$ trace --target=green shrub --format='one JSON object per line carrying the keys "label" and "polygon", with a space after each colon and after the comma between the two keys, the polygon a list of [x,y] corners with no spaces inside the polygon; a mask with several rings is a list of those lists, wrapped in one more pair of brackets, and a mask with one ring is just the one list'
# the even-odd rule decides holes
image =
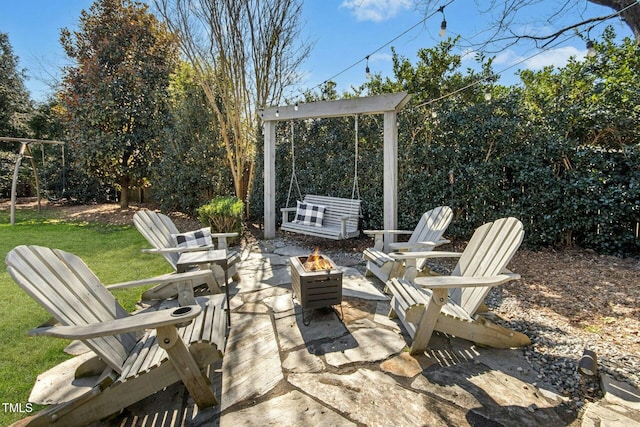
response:
{"label": "green shrub", "polygon": [[212,233],[231,232],[236,232],[240,233],[242,230],[242,216],[244,209],[244,205],[242,201],[236,197],[232,196],[217,196],[207,204],[202,206],[197,209],[199,219],[203,225],[211,227]]}

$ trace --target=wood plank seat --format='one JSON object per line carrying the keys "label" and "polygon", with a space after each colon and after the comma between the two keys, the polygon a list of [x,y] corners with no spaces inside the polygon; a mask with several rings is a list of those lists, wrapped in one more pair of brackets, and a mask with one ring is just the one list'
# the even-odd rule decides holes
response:
{"label": "wood plank seat", "polygon": [[[359,236],[360,232],[359,228],[360,200],[316,195],[305,195],[302,203],[308,203],[325,207],[324,215],[321,227],[313,225],[307,225],[295,222],[295,215],[297,208],[282,208],[282,221],[281,230],[296,233],[326,238],[336,240],[346,239]],[[290,213],[294,213],[294,220],[291,219]]]}
{"label": "wood plank seat", "polygon": [[[132,315],[128,313],[79,257],[63,251],[37,246],[17,246],[6,257],[7,270],[16,283],[55,318],[59,325],[36,328],[29,334],[80,340],[95,353],[96,357],[78,368],[75,376],[98,376],[95,385],[86,393],[72,400],[43,410],[23,421],[21,425],[40,426],[58,425],[65,426],[84,426],[107,417],[180,380],[200,408],[216,405],[218,401],[205,372],[207,367],[221,358],[226,344],[227,317],[225,313],[227,298],[225,293],[197,297],[174,299]],[[183,286],[192,290],[192,280],[202,280],[202,276],[211,276],[206,281],[215,281],[211,270],[171,275],[178,282],[185,282]],[[180,305],[180,301],[187,301],[190,305]],[[132,287],[136,282],[128,282]]]}
{"label": "wood plank seat", "polygon": [[413,340],[409,352],[416,353],[425,351],[434,330],[469,340],[479,344],[499,348],[506,348],[530,345],[530,340],[526,335],[497,325],[482,317],[476,313],[492,287],[519,279],[519,275],[510,272],[505,268],[522,242],[524,233],[521,222],[514,218],[503,218],[477,228],[463,253],[433,251],[421,253],[410,252],[400,253],[390,253],[391,257],[408,262],[425,257],[459,257],[459,261],[450,276],[428,277],[415,277],[393,278],[387,281],[387,289],[392,295],[391,307],[389,317],[399,319]]}

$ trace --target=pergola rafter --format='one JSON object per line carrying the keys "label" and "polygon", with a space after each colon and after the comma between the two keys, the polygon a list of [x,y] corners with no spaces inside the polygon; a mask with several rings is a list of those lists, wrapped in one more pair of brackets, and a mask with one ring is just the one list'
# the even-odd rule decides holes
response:
{"label": "pergola rafter", "polygon": [[61,141],[32,139],[26,138],[4,137],[0,137],[0,142],[7,142],[20,143],[21,145],[15,163],[11,191],[11,210],[10,217],[11,225],[15,225],[15,209],[17,194],[17,183],[19,170],[22,160],[25,155],[30,159],[36,185],[38,213],[41,209],[39,180],[36,165],[31,152],[30,145],[33,144],[40,144],[65,145],[65,143]]}
{"label": "pergola rafter", "polygon": [[276,106],[267,108],[260,113],[264,124],[264,235],[266,239],[274,238],[276,229],[275,184],[275,147],[276,141],[275,123],[279,121],[350,116],[355,115],[384,114],[384,153],[383,157],[384,189],[384,229],[397,229],[397,180],[398,138],[397,113],[404,107],[411,97],[407,92],[396,93],[331,101],[323,101],[301,104],[294,106]]}

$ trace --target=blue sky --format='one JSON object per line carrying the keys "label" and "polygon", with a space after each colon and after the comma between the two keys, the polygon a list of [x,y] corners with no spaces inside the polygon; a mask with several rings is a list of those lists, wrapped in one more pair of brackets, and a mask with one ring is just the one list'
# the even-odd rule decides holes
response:
{"label": "blue sky", "polygon": [[[384,76],[391,75],[391,45],[400,54],[414,61],[416,52],[423,47],[433,47],[441,40],[438,35],[442,15],[438,13],[421,23],[425,16],[416,6],[414,0],[306,0],[304,4],[304,23],[303,36],[315,43],[310,56],[303,66],[300,90],[314,87],[339,73],[334,79],[338,84],[338,92],[348,91],[352,85],[357,87],[365,81],[365,57],[370,54],[369,67],[373,73],[380,73]],[[7,33],[15,54],[20,58],[19,66],[27,71],[26,85],[35,100],[42,101],[52,92],[50,84],[60,77],[60,68],[68,61],[59,42],[60,29],[66,27],[75,30],[81,10],[90,8],[93,0],[0,0],[0,31]],[[514,72],[522,68],[538,69],[546,65],[562,66],[569,56],[583,57],[586,51],[584,41],[576,36],[551,49],[543,51],[523,42],[498,52],[493,69],[501,72],[503,85],[517,82]],[[478,4],[489,3],[481,0],[444,0],[434,6],[446,4],[445,12],[449,36],[459,35],[472,43],[481,40],[490,22],[491,14],[478,14]],[[585,0],[585,6],[566,12],[566,19],[558,24],[610,13],[610,9],[588,4]],[[545,0],[527,12],[529,17],[542,13],[559,0]],[[466,54],[463,69],[474,65],[473,50],[462,46],[457,53]],[[534,22],[526,16],[511,25],[514,30],[524,30]],[[610,21],[620,36],[627,36],[631,33],[618,19]],[[537,24],[540,32],[552,32],[554,27]],[[595,39],[605,26],[598,26],[589,34]],[[359,61],[351,70],[342,71]],[[390,45],[382,47],[398,36]]]}

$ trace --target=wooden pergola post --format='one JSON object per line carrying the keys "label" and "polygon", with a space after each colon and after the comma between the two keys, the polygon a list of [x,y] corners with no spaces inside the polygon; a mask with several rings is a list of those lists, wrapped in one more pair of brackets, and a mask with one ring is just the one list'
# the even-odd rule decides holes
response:
{"label": "wooden pergola post", "polygon": [[384,229],[397,229],[397,190],[398,168],[397,162],[398,146],[397,112],[401,110],[410,99],[410,95],[405,92],[396,93],[373,96],[332,101],[322,101],[292,106],[277,106],[266,108],[261,114],[264,125],[264,239],[275,238],[276,226],[276,218],[275,193],[276,189],[275,174],[275,122],[289,120],[302,120],[312,118],[323,118],[370,114],[384,114]]}

